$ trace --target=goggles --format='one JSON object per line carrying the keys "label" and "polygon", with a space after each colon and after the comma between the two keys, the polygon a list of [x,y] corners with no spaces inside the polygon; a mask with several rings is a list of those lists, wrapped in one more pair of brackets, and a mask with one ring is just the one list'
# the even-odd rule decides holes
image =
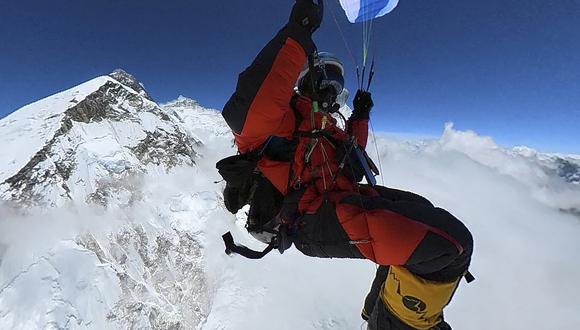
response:
{"label": "goggles", "polygon": [[334,91],[336,96],[340,95],[344,88],[344,78],[339,68],[329,65],[324,67],[324,69],[320,68],[320,71],[318,85],[319,90],[325,90],[330,87]]}

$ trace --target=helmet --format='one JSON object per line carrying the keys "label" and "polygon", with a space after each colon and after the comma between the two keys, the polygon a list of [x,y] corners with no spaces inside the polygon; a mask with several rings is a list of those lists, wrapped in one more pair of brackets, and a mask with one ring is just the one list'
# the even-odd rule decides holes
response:
{"label": "helmet", "polygon": [[334,55],[328,52],[321,52],[316,55],[315,53],[314,63],[315,72],[311,74],[309,64],[307,63],[299,76],[296,85],[297,90],[301,94],[311,94],[313,86],[318,94],[321,91],[329,91],[333,94],[335,99],[344,90],[344,67],[341,61]]}

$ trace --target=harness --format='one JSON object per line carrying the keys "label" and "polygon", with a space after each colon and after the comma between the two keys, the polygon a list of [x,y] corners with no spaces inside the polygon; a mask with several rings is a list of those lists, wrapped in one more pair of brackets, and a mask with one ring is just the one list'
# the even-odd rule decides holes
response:
{"label": "harness", "polygon": [[[268,155],[269,147],[275,147],[279,140],[275,137],[270,137],[259,151],[230,157],[220,161],[216,166],[226,182],[226,192],[232,180],[240,181],[240,177],[247,177],[248,179],[242,179],[247,190],[242,191],[243,200],[238,203],[237,207],[232,209],[228,208],[230,212],[235,214],[242,206],[247,204],[251,205],[246,228],[252,235],[263,233],[271,236],[270,242],[260,239],[269,245],[262,251],[254,251],[245,246],[235,243],[231,231],[222,236],[226,249],[227,255],[235,253],[251,259],[260,259],[273,250],[277,248],[281,254],[292,245],[290,236],[297,230],[292,220],[299,217],[289,212],[281,211],[271,219],[257,219],[259,211],[254,208],[254,197],[261,184],[269,183],[261,174],[257,168],[258,162],[264,155]],[[358,182],[366,175],[368,183],[375,184],[374,176],[370,168],[376,168],[365,152],[360,150],[355,138],[351,137],[348,141],[338,141],[330,131],[315,128],[314,123],[311,124],[312,131],[300,131],[299,128],[305,119],[298,110],[299,95],[295,95],[290,104],[295,114],[296,122],[294,133],[294,143],[299,143],[300,139],[307,138],[312,140],[304,155],[305,164],[309,163],[310,158],[322,139],[332,145],[334,149],[338,151],[335,160],[340,168],[327,179],[333,186],[341,172],[353,182]],[[295,167],[294,161],[296,157],[295,150],[289,160],[291,172],[288,179],[289,195],[285,197],[281,209],[291,203],[297,211],[298,203],[304,190],[301,183],[300,173],[294,173]],[[228,169],[224,167],[224,163],[231,164],[231,160],[244,162],[243,171],[236,173],[228,173]],[[310,120],[313,121],[315,109],[313,107]],[[297,199],[288,204],[289,199]],[[306,164],[302,170],[307,170]],[[298,191],[302,191],[302,193],[294,194]]]}

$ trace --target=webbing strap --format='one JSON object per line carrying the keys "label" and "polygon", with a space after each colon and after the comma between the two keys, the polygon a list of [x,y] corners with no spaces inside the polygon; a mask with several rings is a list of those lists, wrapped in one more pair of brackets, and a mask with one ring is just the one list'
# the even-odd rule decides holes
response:
{"label": "webbing strap", "polygon": [[321,137],[331,138],[333,137],[332,134],[326,131],[320,131],[308,132],[298,131],[294,133],[294,137],[315,138],[323,138]]}
{"label": "webbing strap", "polygon": [[470,283],[474,281],[475,279],[475,278],[469,271],[466,271],[465,275],[464,273],[465,280],[466,278],[467,283]]}
{"label": "webbing strap", "polygon": [[231,232],[226,232],[222,237],[226,247],[225,253],[229,255],[233,253],[238,254],[244,257],[251,259],[261,259],[275,248],[276,248],[276,243],[272,242],[262,251],[256,251],[242,245],[237,245],[234,241]]}

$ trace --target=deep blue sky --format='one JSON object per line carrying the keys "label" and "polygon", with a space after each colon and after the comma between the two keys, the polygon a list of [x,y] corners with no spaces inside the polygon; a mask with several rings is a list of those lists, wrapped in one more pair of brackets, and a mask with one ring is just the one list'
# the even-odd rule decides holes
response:
{"label": "deep blue sky", "polygon": [[[525,144],[542,150],[580,153],[580,0],[547,1],[543,0],[401,0],[396,10],[374,23],[377,43],[377,71],[373,89],[376,104],[373,119],[375,130],[439,136],[446,121],[453,121],[458,129],[472,129],[483,135],[490,135],[503,145]],[[287,20],[293,0],[161,1],[18,0],[0,2],[0,118],[26,104],[120,67],[136,76],[156,100],[162,102],[174,99],[180,94],[199,100],[202,105],[220,109],[233,90],[238,73],[246,67],[261,48]],[[332,51],[343,58],[349,74],[347,87],[353,92],[356,88],[353,64],[328,9],[323,26],[314,36],[320,50]],[[360,25],[350,25],[339,8],[337,0],[325,0],[333,8],[350,44],[358,57],[361,39]]]}

